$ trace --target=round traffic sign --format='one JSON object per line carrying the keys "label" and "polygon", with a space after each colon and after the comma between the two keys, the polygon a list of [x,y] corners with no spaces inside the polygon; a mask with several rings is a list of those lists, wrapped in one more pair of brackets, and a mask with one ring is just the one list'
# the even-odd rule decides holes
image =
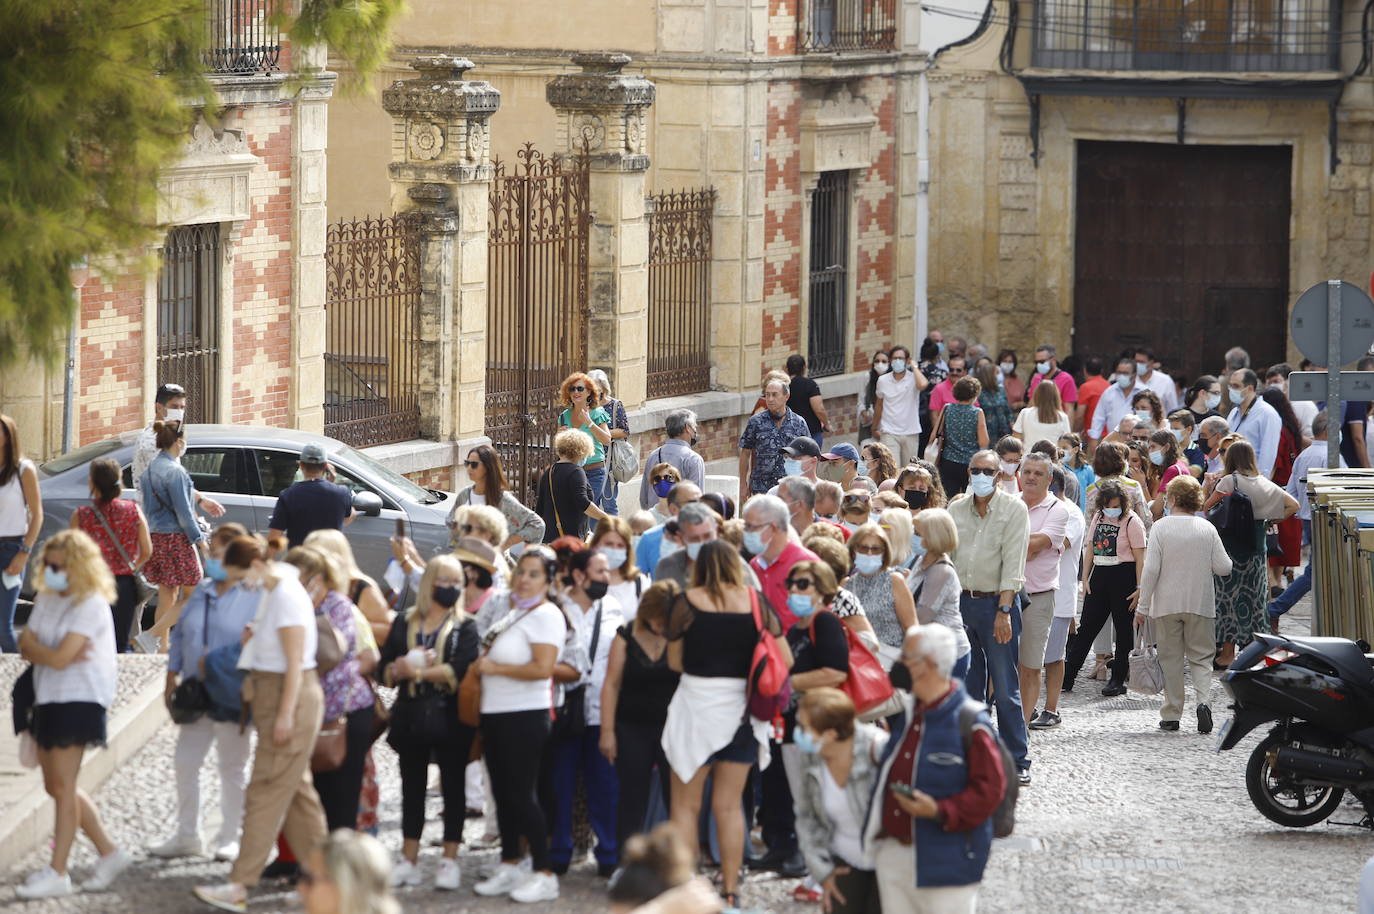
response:
{"label": "round traffic sign", "polygon": [[[1298,297],[1290,316],[1290,336],[1294,344],[1302,354],[1318,365],[1327,366],[1328,324],[1328,282],[1321,282],[1309,288]],[[1374,341],[1374,302],[1365,291],[1348,282],[1340,282],[1340,346],[1339,365],[1343,366],[1354,362],[1368,353]]]}

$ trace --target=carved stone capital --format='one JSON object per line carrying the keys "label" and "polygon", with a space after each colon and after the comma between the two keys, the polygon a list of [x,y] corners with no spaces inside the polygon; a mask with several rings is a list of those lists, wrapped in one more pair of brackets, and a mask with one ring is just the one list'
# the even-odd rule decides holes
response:
{"label": "carved stone capital", "polygon": [[593,167],[638,170],[640,161],[647,163],[647,131],[645,125],[645,111],[655,101],[656,87],[643,76],[621,72],[631,58],[623,53],[590,52],[573,55],[571,59],[582,72],[561,75],[550,81],[546,89],[546,98],[558,115],[559,140],[565,152],[590,157]]}
{"label": "carved stone capital", "polygon": [[437,120],[467,116],[489,116],[500,107],[500,91],[485,81],[464,79],[465,72],[475,66],[469,59],[445,55],[417,57],[410,66],[421,74],[413,79],[395,81],[382,94],[383,108],[394,117],[424,115]]}

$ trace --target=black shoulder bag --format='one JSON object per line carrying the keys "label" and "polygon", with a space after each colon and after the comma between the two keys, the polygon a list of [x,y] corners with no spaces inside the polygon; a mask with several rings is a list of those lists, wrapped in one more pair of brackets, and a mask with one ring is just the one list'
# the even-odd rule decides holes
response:
{"label": "black shoulder bag", "polygon": [[[586,693],[588,686],[585,682],[574,687],[565,689],[563,706],[558,710],[552,729],[551,736],[556,739],[573,739],[582,736],[587,727],[586,708]],[[602,605],[598,600],[593,625],[593,631],[589,652],[589,663],[594,671],[602,618]]]}
{"label": "black shoulder bag", "polygon": [[[209,693],[202,679],[198,677],[184,676],[181,681],[175,688],[167,702],[169,715],[174,723],[181,725],[194,723],[210,710],[212,705]],[[208,646],[208,616],[211,597],[208,593],[205,598],[205,608],[203,618],[202,651],[203,656]]]}

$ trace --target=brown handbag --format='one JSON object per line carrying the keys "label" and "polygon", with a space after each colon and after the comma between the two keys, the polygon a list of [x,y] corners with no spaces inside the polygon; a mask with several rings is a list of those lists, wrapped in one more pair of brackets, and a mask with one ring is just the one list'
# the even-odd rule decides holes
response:
{"label": "brown handbag", "polygon": [[311,757],[311,771],[317,773],[325,773],[335,771],[342,767],[347,755],[347,715],[325,723],[317,735]]}
{"label": "brown handbag", "polygon": [[475,660],[466,669],[458,691],[458,717],[461,724],[475,728],[479,726],[480,722],[481,688],[481,678],[476,669]]}

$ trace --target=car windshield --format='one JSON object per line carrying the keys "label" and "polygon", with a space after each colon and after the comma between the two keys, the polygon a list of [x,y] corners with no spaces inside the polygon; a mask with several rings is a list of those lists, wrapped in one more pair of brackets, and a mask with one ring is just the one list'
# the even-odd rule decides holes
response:
{"label": "car windshield", "polygon": [[121,448],[124,442],[116,438],[90,444],[55,458],[40,466],[40,471],[46,476],[54,476],[109,454]]}
{"label": "car windshield", "polygon": [[347,445],[340,444],[336,446],[331,443],[331,449],[335,449],[338,454],[365,467],[375,476],[383,480],[407,496],[422,504],[435,504],[442,500],[430,491],[418,485],[411,480],[395,472],[376,460]]}

